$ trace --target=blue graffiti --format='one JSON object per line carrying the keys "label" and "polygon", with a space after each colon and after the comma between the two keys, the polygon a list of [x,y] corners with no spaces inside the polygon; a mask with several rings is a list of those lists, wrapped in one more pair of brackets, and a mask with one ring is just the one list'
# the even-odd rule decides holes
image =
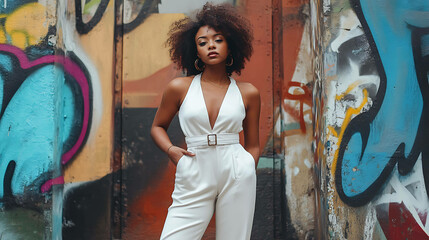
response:
{"label": "blue graffiti", "polygon": [[[83,79],[77,80],[74,76],[86,76],[76,74],[78,65],[70,60],[60,56],[48,55],[30,48],[27,51],[32,53],[33,61],[27,59],[26,55],[20,50],[10,45],[0,45],[0,199],[0,203],[15,204],[27,202],[27,204],[36,204],[44,198],[41,193],[48,191],[52,185],[61,183],[62,178],[61,163],[66,165],[65,154],[73,156],[83,144],[87,137],[89,126],[88,120],[90,116],[83,113],[91,111],[83,108],[91,104],[89,95],[82,96],[91,92],[90,86],[81,87],[78,82],[83,82]],[[82,125],[88,126],[84,132]],[[77,146],[76,142],[81,142]]]}
{"label": "blue graffiti", "polygon": [[380,86],[370,110],[355,117],[346,128],[343,139],[340,145],[335,176],[336,187],[341,199],[348,204],[354,206],[360,206],[369,202],[385,182],[398,162],[398,172],[404,175],[410,172],[421,152],[427,188],[428,186],[429,169],[425,168],[428,164],[428,156],[425,152],[429,147],[425,139],[429,129],[428,106],[429,108],[428,68],[423,67],[429,64],[428,58],[420,51],[425,44],[424,38],[428,33],[428,26],[414,26],[410,24],[409,16],[416,12],[429,14],[429,1],[425,0],[405,1],[393,1],[351,0],[352,5],[361,22],[370,45],[377,65],[377,70],[380,76]]}
{"label": "blue graffiti", "polygon": [[[0,172],[5,172],[10,161],[14,161],[16,165],[11,179],[5,179],[11,185],[12,195],[23,195],[26,187],[34,183],[41,175],[45,175],[53,171],[54,153],[59,151],[57,143],[57,133],[54,126],[58,125],[54,106],[57,96],[55,91],[61,78],[62,72],[59,68],[51,65],[43,67],[28,76],[10,101],[2,116],[0,123],[0,151],[1,155],[0,166]],[[4,180],[0,176],[0,198],[4,197],[2,189],[5,184]],[[4,82],[4,78],[0,77],[0,82]],[[41,179],[38,181],[46,181],[49,179]],[[31,189],[35,192],[39,189]],[[39,182],[39,186],[44,182]]]}

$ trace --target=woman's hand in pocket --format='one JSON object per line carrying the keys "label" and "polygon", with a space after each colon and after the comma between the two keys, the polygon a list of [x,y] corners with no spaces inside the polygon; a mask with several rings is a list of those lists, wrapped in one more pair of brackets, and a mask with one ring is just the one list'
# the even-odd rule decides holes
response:
{"label": "woman's hand in pocket", "polygon": [[190,157],[195,156],[195,154],[182,148],[173,145],[168,149],[167,154],[169,158],[173,163],[175,165],[179,164],[178,163],[178,162],[183,155],[192,156]]}

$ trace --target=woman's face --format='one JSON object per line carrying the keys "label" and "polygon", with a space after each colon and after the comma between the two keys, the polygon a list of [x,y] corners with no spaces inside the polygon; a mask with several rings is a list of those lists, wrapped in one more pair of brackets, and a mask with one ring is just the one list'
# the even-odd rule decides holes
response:
{"label": "woman's face", "polygon": [[225,64],[227,58],[229,53],[228,45],[226,40],[222,33],[216,31],[212,28],[208,26],[202,26],[196,34],[195,39],[197,48],[197,52],[198,56],[205,64],[210,65]]}

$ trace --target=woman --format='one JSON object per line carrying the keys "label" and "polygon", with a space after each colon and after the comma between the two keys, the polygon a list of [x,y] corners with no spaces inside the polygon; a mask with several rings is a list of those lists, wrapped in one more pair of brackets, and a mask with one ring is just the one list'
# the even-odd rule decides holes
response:
{"label": "woman", "polygon": [[[259,130],[260,98],[258,90],[250,83],[236,81],[229,76],[235,71],[238,75],[244,67],[245,59],[249,60],[252,52],[252,33],[248,21],[239,15],[231,5],[216,5],[206,4],[194,20],[186,18],[175,23],[172,28],[167,42],[170,46],[171,59],[187,72],[187,77],[176,78],[167,85],[151,129],[151,135],[155,142],[168,156],[177,167],[176,172],[175,186],[172,196],[173,202],[168,211],[161,239],[169,239],[188,240],[201,239],[214,212],[216,209],[216,238],[224,240],[250,239],[254,211],[256,188],[256,177],[255,170],[259,156]],[[166,131],[171,121],[177,112],[182,130],[186,137],[187,150],[173,145],[167,135]],[[244,131],[244,149],[239,143],[238,132]]]}

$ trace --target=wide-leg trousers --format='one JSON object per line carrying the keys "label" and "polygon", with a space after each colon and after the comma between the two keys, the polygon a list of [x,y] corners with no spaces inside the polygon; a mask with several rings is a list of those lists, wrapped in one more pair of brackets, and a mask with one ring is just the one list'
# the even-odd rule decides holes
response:
{"label": "wide-leg trousers", "polygon": [[174,190],[172,195],[173,203],[168,209],[168,213],[161,236],[161,240],[197,240],[201,239],[215,210],[216,212],[216,240],[246,240],[250,239],[254,213],[256,189],[255,159],[239,144],[224,145],[199,147],[192,147],[187,150],[195,153],[194,157],[184,155],[177,164]]}

